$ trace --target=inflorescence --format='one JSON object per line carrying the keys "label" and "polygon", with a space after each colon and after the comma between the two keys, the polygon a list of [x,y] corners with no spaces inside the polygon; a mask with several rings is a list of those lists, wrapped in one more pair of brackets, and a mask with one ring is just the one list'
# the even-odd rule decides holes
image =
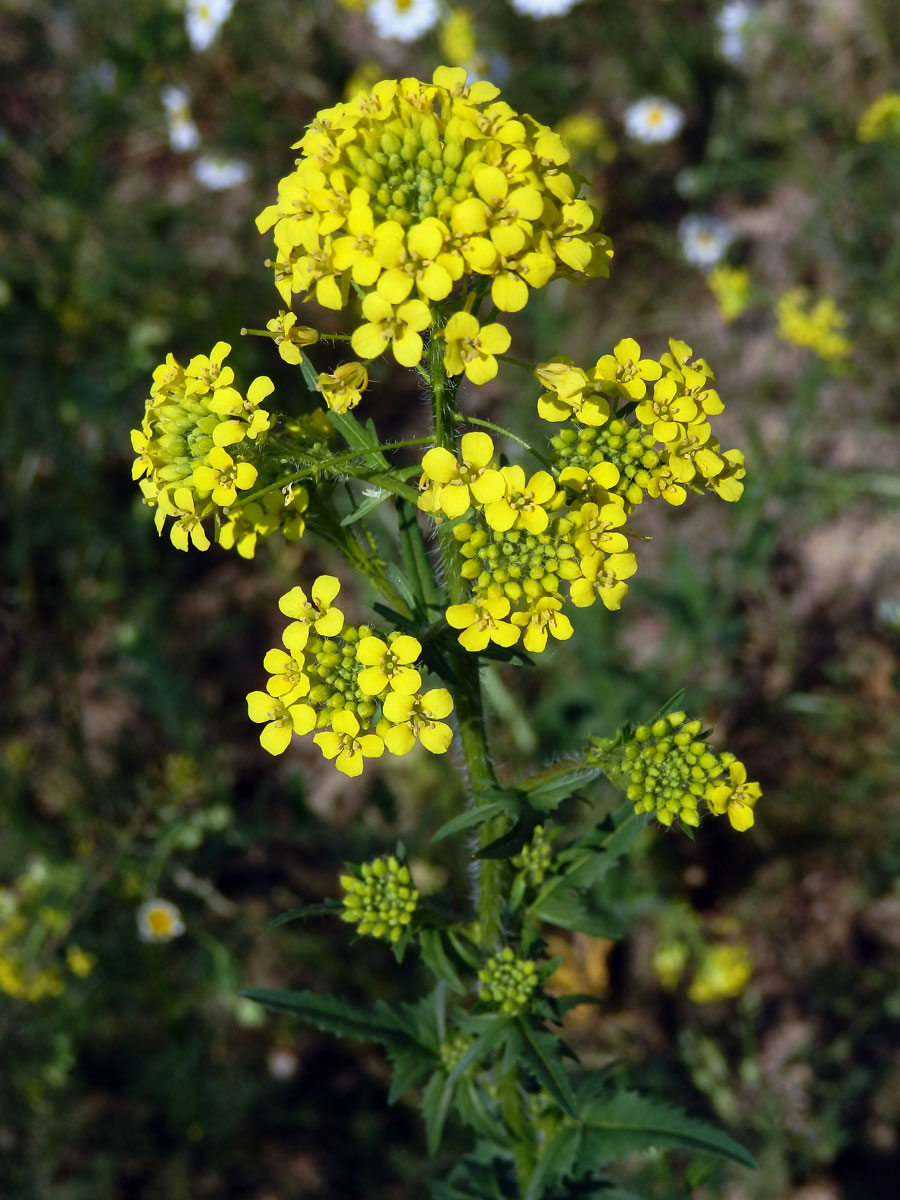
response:
{"label": "inflorescence", "polygon": [[370,626],[350,626],[335,604],[341,585],[336,576],[322,575],[313,583],[309,599],[299,586],[292,589],[278,601],[282,612],[293,619],[281,637],[285,648],[270,649],[263,662],[270,676],[265,691],[252,691],[247,698],[250,719],[265,726],[260,735],[260,744],[274,756],[285,751],[293,734],[310,734],[324,756],[334,761],[338,770],[351,777],[362,773],[365,758],[381,757],[385,749],[397,756],[408,754],[417,741],[434,754],[447,752],[453,733],[444,720],[454,708],[449,691],[442,688],[421,692],[422,677],[417,665],[422,645],[412,636],[392,633],[380,638]]}
{"label": "inflorescence", "polygon": [[527,1008],[538,985],[537,964],[531,960],[519,958],[507,947],[488,959],[485,965],[478,973],[481,997],[489,1005],[509,1015],[514,1015]]}
{"label": "inflorescence", "polygon": [[412,921],[418,904],[419,894],[413,884],[409,869],[392,855],[361,864],[357,874],[342,875],[340,881],[345,893],[341,918],[345,922],[356,925],[359,935],[367,934],[393,942],[397,942]]}
{"label": "inflorescence", "polygon": [[670,826],[676,818],[688,826],[698,826],[700,819],[700,805],[705,802],[707,809],[715,815],[727,815],[734,829],[745,832],[754,822],[753,807],[761,795],[760,784],[748,781],[745,767],[730,752],[714,753],[704,738],[700,719],[688,720],[683,712],[673,712],[649,725],[638,726],[631,736],[621,739],[594,739],[587,756],[615,779],[619,778],[637,813],[653,813],[662,824]]}

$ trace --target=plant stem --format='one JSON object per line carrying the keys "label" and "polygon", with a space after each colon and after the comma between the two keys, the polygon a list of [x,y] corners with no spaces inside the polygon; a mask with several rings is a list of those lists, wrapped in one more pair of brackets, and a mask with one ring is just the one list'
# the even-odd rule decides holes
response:
{"label": "plant stem", "polygon": [[[474,806],[487,801],[497,793],[498,785],[486,736],[478,656],[470,653],[457,644],[449,654],[456,681],[454,701],[466,771],[470,801]],[[502,944],[502,917],[507,868],[501,860],[479,859],[477,863],[476,892],[475,902],[480,941],[485,947],[494,948]],[[456,431],[455,388],[444,370],[441,341],[432,336],[427,347],[427,362],[434,414],[434,443],[456,453]],[[468,587],[460,572],[460,559],[452,530],[439,528],[438,533],[446,591],[452,604],[467,603]],[[478,845],[484,846],[503,832],[496,821],[482,826]]]}

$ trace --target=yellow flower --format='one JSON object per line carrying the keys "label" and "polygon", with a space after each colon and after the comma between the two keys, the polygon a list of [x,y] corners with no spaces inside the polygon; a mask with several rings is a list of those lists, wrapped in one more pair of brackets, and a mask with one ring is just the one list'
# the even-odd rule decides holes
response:
{"label": "yellow flower", "polygon": [[[497,89],[483,80],[469,85],[463,68],[439,67],[430,83],[414,79],[384,80],[319,114],[295,147],[300,151],[294,171],[279,183],[277,199],[256,218],[259,231],[273,230],[276,252],[272,263],[277,289],[287,304],[293,294],[313,294],[324,305],[338,309],[349,304],[351,283],[364,292],[364,335],[353,346],[359,357],[374,358],[393,342],[401,365],[416,365],[414,337],[385,336],[384,323],[398,319],[396,309],[415,291],[428,312],[427,323],[401,322],[414,335],[443,323],[431,306],[445,301],[455,283],[472,274],[491,277],[493,302],[503,311],[519,311],[532,289],[542,287],[557,274],[606,275],[611,249],[607,238],[592,228],[596,215],[579,196],[581,179],[566,167],[569,155],[559,136],[529,117],[523,119],[497,97]],[[373,294],[392,307],[365,308]],[[457,31],[464,31],[465,14],[454,14]]]}
{"label": "yellow flower", "polygon": [[519,629],[504,619],[510,613],[510,601],[504,597],[486,597],[477,599],[474,603],[467,603],[449,606],[446,612],[447,623],[453,628],[463,630],[458,639],[462,646],[471,652],[481,653],[491,641],[503,647],[510,647],[519,640]]}
{"label": "yellow flower", "polygon": [[201,523],[210,508],[199,501],[199,512],[193,492],[188,488],[184,487],[160,492],[158,496],[157,521],[157,530],[161,534],[165,517],[175,518],[170,531],[170,539],[174,547],[186,552],[189,542],[197,549],[203,551],[209,548],[210,542]]}
{"label": "yellow flower", "polygon": [[697,1004],[709,1003],[738,996],[744,991],[753,971],[753,961],[748,947],[742,943],[734,944],[721,944],[708,947],[702,958],[688,989],[688,999]]}
{"label": "yellow flower", "polygon": [[231,345],[223,341],[218,341],[208,356],[200,355],[193,357],[184,372],[184,385],[186,394],[201,393],[220,387],[230,386],[234,379],[234,372],[230,366],[223,366],[224,358],[231,352]]}
{"label": "yellow flower", "polygon": [[719,815],[727,813],[731,825],[738,831],[745,831],[753,825],[754,821],[753,807],[762,794],[760,784],[747,781],[746,767],[741,762],[732,759],[728,765],[728,781],[718,781],[710,785],[706,793],[706,797],[710,810]]}
{"label": "yellow flower", "polygon": [[749,271],[745,268],[736,268],[722,263],[706,276],[707,284],[716,300],[721,318],[727,322],[735,321],[745,312],[750,303],[751,280]]}
{"label": "yellow flower", "polygon": [[364,637],[357,643],[355,659],[365,667],[358,676],[359,687],[366,695],[377,696],[386,689],[408,696],[417,691],[421,683],[421,674],[409,664],[416,663],[421,652],[421,645],[416,638],[406,635],[398,635],[388,643],[375,636]]}
{"label": "yellow flower", "polygon": [[421,359],[424,346],[420,333],[431,325],[431,312],[423,301],[416,299],[394,305],[376,293],[369,293],[364,299],[362,309],[367,322],[355,329],[351,339],[352,350],[363,358],[372,359],[382,355],[390,344],[396,361],[402,366],[411,367],[417,366]]}
{"label": "yellow flower", "polygon": [[500,531],[518,528],[537,534],[545,530],[549,521],[548,506],[552,506],[563,493],[558,493],[552,476],[546,471],[538,471],[526,481],[524,470],[517,465],[501,468],[500,472],[506,487],[505,495],[496,500],[487,503],[485,507],[485,519],[492,529]]}
{"label": "yellow flower", "polygon": [[267,682],[266,687],[268,694],[281,698],[285,704],[291,704],[307,695],[310,689],[310,681],[304,670],[304,657],[302,651],[297,651],[292,655],[278,648],[273,648],[264,656],[264,667],[271,677]]}
{"label": "yellow flower", "polygon": [[333,605],[342,585],[335,576],[323,575],[314,580],[311,590],[311,601],[301,587],[296,586],[279,599],[279,609],[285,615],[293,618],[292,624],[287,627],[283,636],[284,646],[293,651],[301,651],[305,648],[312,626],[322,637],[333,637],[340,633],[344,623],[344,613]]}
{"label": "yellow flower", "polygon": [[573,628],[567,616],[560,612],[562,601],[555,597],[540,597],[532,608],[513,613],[511,619],[514,624],[524,627],[524,648],[531,653],[540,653],[545,649],[549,633],[557,640],[567,640],[573,635]]}
{"label": "yellow flower", "polygon": [[833,298],[826,295],[813,303],[808,291],[802,287],[789,290],[780,297],[776,305],[777,330],[778,336],[796,345],[810,349],[825,361],[837,362],[847,357],[853,349],[852,344],[843,331],[847,323],[847,316],[838,307]]}
{"label": "yellow flower", "polygon": [[210,493],[214,503],[220,506],[227,507],[235,502],[238,489],[247,490],[252,487],[258,476],[257,468],[246,462],[235,463],[225,449],[215,445],[209,452],[205,462],[194,469],[192,480],[195,487],[202,493]]}
{"label": "yellow flower", "polygon": [[582,560],[583,579],[573,580],[570,589],[570,596],[575,606],[584,607],[591,605],[597,595],[608,610],[618,610],[628,587],[624,580],[634,574],[637,568],[635,554],[628,552],[612,554],[608,556],[598,553]]}
{"label": "yellow flower", "polygon": [[365,758],[380,757],[385,749],[382,738],[374,734],[360,734],[360,725],[355,715],[344,708],[333,713],[332,720],[332,730],[318,733],[312,738],[327,759],[334,759],[337,769],[348,776],[355,777],[362,773]]}
{"label": "yellow flower", "polygon": [[495,355],[505,353],[509,348],[511,340],[508,329],[497,323],[481,327],[477,319],[469,313],[459,312],[452,315],[443,332],[446,340],[444,364],[449,375],[457,375],[464,372],[468,380],[475,384],[483,384],[496,376],[498,368]]}
{"label": "yellow flower", "polygon": [[426,750],[434,754],[446,753],[452,739],[452,729],[441,720],[450,714],[454,705],[447,689],[433,689],[420,696],[416,696],[393,691],[385,699],[383,707],[384,717],[392,725],[383,732],[384,745],[393,755],[403,756],[412,749],[417,738]]}
{"label": "yellow flower", "polygon": [[699,414],[697,404],[689,397],[680,392],[676,380],[671,375],[656,382],[652,399],[644,399],[636,406],[635,415],[645,427],[652,429],[653,435],[658,441],[666,443],[676,440],[682,434],[682,426],[695,420]]}
{"label": "yellow flower", "polygon": [[618,386],[626,397],[633,400],[642,400],[646,393],[646,381],[659,380],[663,369],[655,359],[641,359],[641,347],[633,338],[624,338],[617,343],[611,355],[603,355],[595,365],[595,374],[598,379]]}
{"label": "yellow flower", "polygon": [[871,142],[892,137],[900,141],[900,93],[888,92],[880,95],[872,102],[860,117],[857,128],[857,139],[862,142]]}
{"label": "yellow flower", "polygon": [[423,473],[420,485],[423,494],[419,497],[419,507],[428,512],[439,510],[451,519],[462,515],[471,505],[473,498],[482,505],[498,500],[504,493],[505,485],[502,475],[490,465],[494,458],[494,446],[490,437],[484,433],[472,432],[464,435],[461,440],[462,464],[447,449],[436,447],[426,452],[422,461]]}
{"label": "yellow flower", "polygon": [[625,523],[626,517],[623,504],[612,501],[599,505],[590,501],[583,504],[573,515],[579,531],[575,539],[575,546],[583,556],[588,557],[599,551],[609,555],[627,551],[628,543],[625,535],[616,531]]}
{"label": "yellow flower", "polygon": [[246,437],[253,440],[270,426],[270,415],[258,407],[264,399],[274,391],[274,385],[270,378],[262,375],[253,380],[247,390],[247,395],[245,400],[236,389],[229,387],[217,390],[209,403],[209,409],[224,419],[214,430],[213,438],[215,446],[222,447],[240,442]]}
{"label": "yellow flower", "polygon": [[300,348],[317,343],[319,335],[314,328],[296,325],[297,317],[293,312],[281,310],[277,317],[267,322],[266,328],[274,333],[274,342],[282,359],[292,365],[298,365],[304,360]]}
{"label": "yellow flower", "polygon": [[92,971],[96,963],[96,956],[75,945],[70,945],[66,950],[66,964],[71,972],[79,978],[86,978]]}
{"label": "yellow flower", "polygon": [[356,361],[340,365],[333,373],[320,373],[318,377],[318,386],[328,408],[339,413],[344,413],[357,406],[368,384],[368,373],[363,365]]}
{"label": "yellow flower", "polygon": [[286,750],[294,732],[302,735],[310,732],[315,726],[316,713],[309,704],[285,703],[282,698],[262,691],[253,691],[247,695],[248,713],[251,720],[265,725],[260,734],[260,743],[271,755],[279,755]]}

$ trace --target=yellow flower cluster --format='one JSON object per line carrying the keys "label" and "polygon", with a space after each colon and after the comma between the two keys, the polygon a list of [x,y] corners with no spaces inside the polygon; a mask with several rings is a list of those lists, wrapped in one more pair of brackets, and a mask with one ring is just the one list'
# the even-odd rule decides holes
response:
{"label": "yellow flower cluster", "polygon": [[825,296],[814,302],[805,288],[797,287],[785,292],[779,299],[776,306],[777,330],[778,336],[798,346],[809,349],[825,361],[838,362],[846,358],[853,350],[852,343],[843,332],[847,323],[847,316],[838,307],[832,297]]}
{"label": "yellow flower cluster", "polygon": [[[211,543],[202,522],[217,511],[226,512],[242,492],[254,487],[260,473],[252,461],[271,424],[271,416],[260,404],[275,388],[268,376],[254,379],[243,396],[233,385],[235,372],[224,361],[232,347],[219,341],[208,355],[194,356],[184,368],[171,355],[156,369],[141,428],[130,432],[135,457],[132,475],[139,483],[146,502],[156,509],[156,527],[161,534],[167,519],[171,519],[170,538],[175,548],[206,550]],[[227,548],[235,547],[244,557],[252,557],[257,536],[267,536],[280,528],[287,538],[300,538],[305,526],[303,516],[309,497],[299,488],[286,507],[280,494],[265,496],[260,503],[249,503],[223,525],[219,542]]]}
{"label": "yellow flower cluster", "polygon": [[893,92],[880,95],[872,102],[859,119],[857,127],[857,139],[862,142],[872,142],[889,138],[894,138],[900,141],[900,93]]}
{"label": "yellow flower cluster", "polygon": [[279,609],[292,620],[282,634],[283,648],[270,649],[263,662],[270,677],[264,691],[252,691],[247,698],[250,719],[265,726],[260,735],[261,745],[272,755],[283,753],[294,734],[314,734],[313,740],[327,759],[334,760],[337,769],[348,776],[361,775],[365,759],[380,757],[386,749],[398,757],[409,752],[417,741],[433,754],[446,753],[453,735],[445,720],[454,706],[446,688],[421,692],[422,676],[417,666],[422,645],[412,636],[394,633],[379,638],[369,626],[350,626],[335,603],[341,584],[335,576],[323,575],[314,580],[309,596],[298,586],[280,598]]}
{"label": "yellow flower cluster", "polygon": [[494,444],[486,433],[468,433],[461,439],[460,458],[440,447],[424,454],[418,507],[440,519],[459,517],[471,508],[473,520],[455,525],[453,532],[463,560],[461,573],[472,585],[471,602],[451,605],[445,614],[449,625],[460,630],[459,641],[468,651],[481,652],[491,643],[508,648],[522,639],[526,651],[543,652],[550,635],[561,641],[572,637],[572,624],[563,612],[563,582],[568,583],[571,601],[582,608],[600,598],[608,609],[618,609],[637,564],[620,527],[625,521],[622,502],[612,500],[600,477],[571,469],[563,490],[548,471],[539,471],[528,477],[520,466],[494,467]]}
{"label": "yellow flower cluster", "polygon": [[692,359],[693,351],[686,343],[670,338],[669,351],[658,360],[641,357],[641,348],[634,339],[624,338],[591,369],[583,369],[560,357],[538,366],[535,375],[547,390],[537,401],[540,417],[562,427],[550,442],[556,452],[561,482],[566,483],[573,468],[580,472],[603,471],[603,486],[630,511],[648,495],[677,506],[683,504],[688,489],[696,492],[711,491],[726,501],[737,501],[743,492],[744,460],[740,450],[722,450],[708,420],[725,408],[713,384],[715,378],[705,359]]}
{"label": "yellow flower cluster", "polygon": [[[301,151],[295,170],[279,182],[278,199],[256,218],[261,233],[273,228],[276,253],[273,263],[276,286],[286,305],[297,294],[335,310],[349,306],[352,288],[362,295],[362,321],[351,336],[354,353],[372,360],[390,348],[399,364],[414,368],[422,357],[424,331],[443,325],[439,307],[459,285],[459,301],[481,278],[500,312],[517,312],[525,306],[531,288],[540,288],[559,275],[594,277],[608,273],[609,239],[592,228],[596,214],[580,193],[581,179],[567,168],[569,153],[559,135],[498,99],[498,89],[485,81],[467,84],[463,68],[439,67],[430,84],[412,78],[380,81],[370,90],[319,114],[295,147]],[[487,355],[499,337],[480,332]]]}
{"label": "yellow flower cluster", "polygon": [[[70,920],[66,912],[42,901],[49,879],[45,878],[46,868],[40,863],[36,869],[25,873],[16,880],[14,887],[0,889],[0,992],[15,1000],[36,1003],[61,996],[65,990],[65,973],[57,962],[41,962],[41,953],[48,939],[57,939],[69,928]],[[70,943],[65,952],[65,964],[73,975],[82,979],[91,973],[96,961],[95,956]]]}
{"label": "yellow flower cluster", "polygon": [[665,990],[673,992],[689,970],[690,974],[687,996],[693,1003],[704,1004],[736,997],[744,991],[752,975],[753,960],[748,946],[742,942],[720,942],[709,944],[702,941],[698,936],[691,939],[691,945],[683,937],[667,937],[658,944],[652,959],[653,970]]}
{"label": "yellow flower cluster", "polygon": [[716,300],[720,314],[723,320],[730,323],[740,317],[746,310],[750,303],[751,280],[749,271],[745,268],[732,267],[726,264],[720,264],[706,276],[706,282]]}
{"label": "yellow flower cluster", "polygon": [[702,800],[713,815],[727,815],[733,828],[742,832],[754,825],[754,805],[762,794],[758,783],[748,782],[745,766],[727,751],[716,755],[702,735],[702,722],[696,719],[688,721],[684,712],[673,712],[649,725],[639,726],[630,737],[622,741],[595,739],[588,756],[614,779],[620,779],[637,813],[650,812],[664,825],[670,826],[676,818],[686,825],[695,827],[700,824],[699,806]]}

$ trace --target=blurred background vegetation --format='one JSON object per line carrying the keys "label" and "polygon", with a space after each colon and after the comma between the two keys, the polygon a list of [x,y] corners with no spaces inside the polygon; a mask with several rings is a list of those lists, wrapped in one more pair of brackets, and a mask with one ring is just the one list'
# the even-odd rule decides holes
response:
{"label": "blurred background vegetation", "polygon": [[[414,1106],[386,1107],[387,1068],[379,1052],[264,1013],[238,997],[242,986],[305,986],[355,997],[405,995],[419,986],[418,969],[324,921],[263,932],[277,913],[336,893],[339,866],[407,841],[421,887],[464,886],[464,866],[427,839],[459,800],[434,759],[392,759],[353,787],[302,744],[277,761],[261,751],[243,704],[278,628],[277,595],[331,563],[303,547],[265,544],[251,564],[218,548],[182,555],[158,537],[130,477],[129,429],[139,424],[151,370],[171,349],[181,361],[226,339],[239,374],[270,373],[285,404],[303,406],[303,383],[266,342],[239,336],[275,314],[278,302],[253,220],[293,162],[290,146],[317,110],[342,98],[355,79],[429,74],[438,62],[467,55],[513,105],[567,131],[617,250],[610,281],[546,287],[513,324],[515,354],[591,361],[628,334],[657,356],[674,335],[711,360],[727,410],[723,443],[745,446],[749,473],[742,503],[641,514],[650,542],[622,613],[583,612],[575,637],[527,677],[496,671],[488,686],[503,763],[539,762],[650,713],[679,688],[766,789],[753,831],[740,837],[709,823],[696,837],[648,832],[622,879],[623,942],[560,938],[561,986],[596,993],[601,1005],[574,1014],[567,1034],[587,1063],[617,1062],[622,1073],[722,1122],[760,1158],[756,1175],[732,1167],[686,1181],[665,1159],[626,1165],[621,1195],[816,1199],[895,1197],[900,1130],[900,438],[900,138],[860,143],[855,125],[873,98],[900,85],[900,33],[894,0],[778,0],[758,6],[742,46],[723,44],[719,4],[696,0],[584,0],[565,17],[535,21],[498,0],[469,6],[475,48],[462,46],[459,15],[411,43],[375,38],[363,8],[326,0],[240,0],[208,49],[193,49],[175,0],[0,0],[0,461],[0,668],[5,685],[0,748],[0,1192],[11,1200],[419,1198],[430,1171]],[[838,303],[852,347],[837,363],[777,337],[776,298],[797,285]],[[678,230],[686,214],[714,214],[729,229],[728,265],[746,269],[742,314],[728,321]],[[536,386],[510,368],[462,407],[537,432]],[[385,438],[422,423],[415,384],[385,367],[363,402]],[[626,135],[625,110],[642,96],[666,97],[685,114],[682,133],[662,145]],[[166,945],[142,942],[135,921],[141,902],[159,895],[178,905],[187,931]],[[198,145],[179,151],[162,98],[167,87],[187,87]],[[309,322],[336,329],[336,315],[309,308]]]}

